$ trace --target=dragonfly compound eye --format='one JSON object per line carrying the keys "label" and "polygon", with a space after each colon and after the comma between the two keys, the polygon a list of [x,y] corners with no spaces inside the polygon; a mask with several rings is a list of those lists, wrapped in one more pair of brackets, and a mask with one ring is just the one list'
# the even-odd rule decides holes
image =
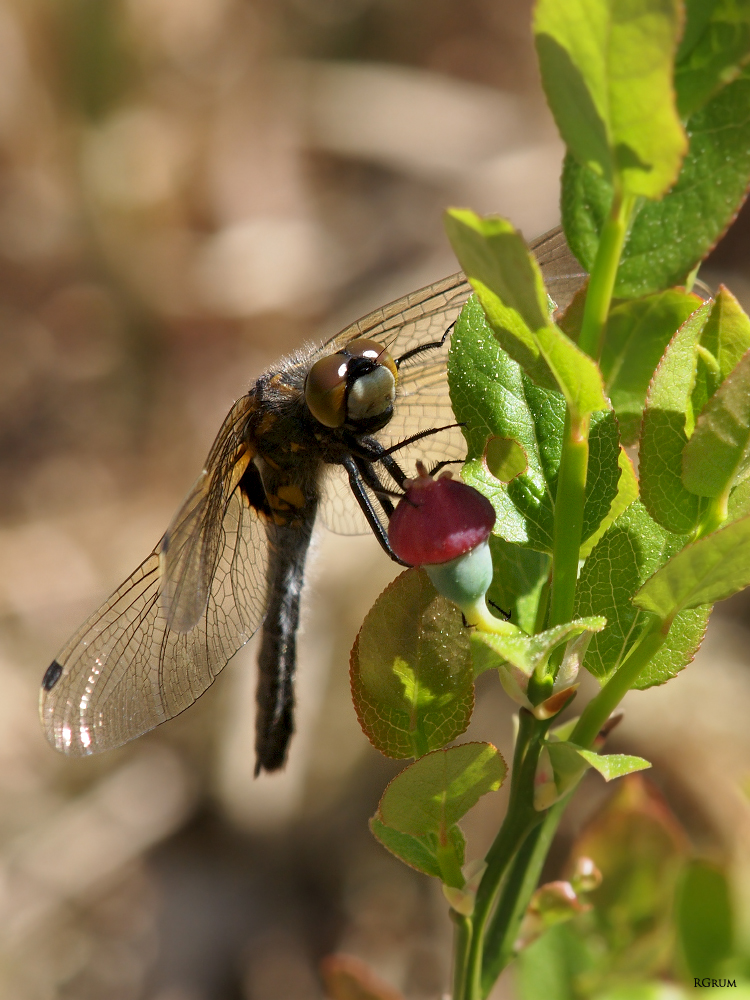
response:
{"label": "dragonfly compound eye", "polygon": [[320,359],[310,368],[305,385],[305,399],[311,413],[323,425],[332,428],[340,427],[347,422],[355,424],[377,420],[381,415],[390,414],[395,395],[397,367],[389,352],[376,342],[365,338],[358,338],[351,341],[337,353]]}
{"label": "dragonfly compound eye", "polygon": [[349,424],[363,429],[374,430],[384,425],[392,415],[397,375],[397,366],[390,354],[380,343],[364,338],[358,338],[349,342],[341,351],[351,358],[347,374],[346,417]]}
{"label": "dragonfly compound eye", "polygon": [[349,360],[344,354],[338,353],[320,359],[314,363],[307,376],[305,384],[305,398],[308,408],[316,419],[325,426],[335,428],[343,425],[346,418],[346,391]]}
{"label": "dragonfly compound eye", "polygon": [[385,366],[396,379],[397,374],[397,367],[392,357],[384,347],[375,341],[364,338],[358,338],[348,343],[342,352],[353,358],[364,358],[370,360],[373,364]]}

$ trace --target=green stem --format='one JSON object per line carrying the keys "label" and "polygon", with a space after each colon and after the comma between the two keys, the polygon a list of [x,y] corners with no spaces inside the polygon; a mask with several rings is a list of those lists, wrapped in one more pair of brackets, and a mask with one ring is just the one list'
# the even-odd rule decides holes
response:
{"label": "green stem", "polygon": [[[548,723],[538,723],[522,709],[513,767],[508,813],[486,858],[488,867],[478,889],[471,924],[471,935],[462,980],[456,979],[455,1000],[479,1000],[486,996],[500,971],[510,959],[519,924],[536,885],[553,836],[570,794],[550,810],[545,818],[533,808],[535,772]],[[567,409],[555,507],[555,519],[548,627],[563,623],[573,618],[582,530],[589,447],[589,419]],[[591,358],[599,358],[622,250],[635,203],[634,198],[616,193],[609,217],[603,228],[587,295],[579,345]],[[614,707],[664,641],[670,624],[660,622],[650,628],[603,690],[586,709],[571,738],[586,747],[591,744]],[[487,924],[505,878],[503,893],[489,928]]]}
{"label": "green stem", "polygon": [[466,984],[459,996],[464,1000],[482,1000],[482,965],[485,927],[496,900],[503,877],[512,859],[531,831],[544,817],[533,808],[534,778],[540,751],[549,722],[539,723],[527,710],[521,709],[519,716],[520,726],[515,748],[509,805],[504,821],[486,857],[487,867],[478,889],[472,921],[472,937],[465,973]]}
{"label": "green stem", "polygon": [[563,444],[555,504],[552,582],[548,628],[570,621],[573,616],[583,522],[583,516],[589,447],[588,437],[589,427],[589,418],[574,418],[569,409],[566,413]]}
{"label": "green stem", "polygon": [[642,671],[665,642],[672,621],[655,618],[617,670],[595,698],[590,701],[584,710],[570,737],[571,742],[585,748],[591,747],[601,728],[627,692],[633,685]]}
{"label": "green stem", "polygon": [[[484,996],[490,991],[495,981],[507,964],[513,949],[513,941],[509,941],[511,924],[517,929],[526,907],[520,903],[526,881],[539,873],[532,873],[532,862],[542,827],[541,824],[531,831],[515,856],[504,881],[498,904],[489,922],[485,937],[482,970],[482,992]],[[518,906],[520,909],[518,920],[514,920]],[[536,878],[531,891],[536,887]]]}
{"label": "green stem", "polygon": [[451,909],[450,913],[455,925],[454,971],[453,976],[453,1000],[466,1000],[466,991],[467,981],[466,970],[472,935],[472,920]]}
{"label": "green stem", "polygon": [[542,823],[531,832],[514,859],[503,886],[501,897],[486,932],[482,975],[483,997],[488,995],[499,975],[514,956],[514,947],[521,921],[539,881],[550,846],[566,806],[572,796],[572,791],[552,807],[546,814]]}
{"label": "green stem", "polygon": [[[573,789],[548,811],[541,826],[531,828],[524,843],[518,851],[506,878],[501,897],[491,922],[485,934],[484,959],[482,974],[482,997],[486,997],[500,973],[511,959],[519,925],[537,883],[552,840],[563,813],[573,793]],[[638,642],[609,681],[586,707],[570,738],[571,742],[590,748],[608,718],[643,670],[665,642],[672,621],[654,618]]]}
{"label": "green stem", "polygon": [[595,360],[599,359],[620,258],[636,200],[630,195],[622,195],[615,192],[609,216],[603,227],[586,297],[579,347]]}
{"label": "green stem", "polygon": [[697,529],[695,535],[696,540],[718,529],[727,520],[728,514],[728,508],[729,490],[727,489],[721,496],[711,498],[704,517]]}
{"label": "green stem", "polygon": [[551,587],[551,573],[545,581],[541,588],[533,630],[533,635],[546,629],[547,616],[549,607],[549,598]]}

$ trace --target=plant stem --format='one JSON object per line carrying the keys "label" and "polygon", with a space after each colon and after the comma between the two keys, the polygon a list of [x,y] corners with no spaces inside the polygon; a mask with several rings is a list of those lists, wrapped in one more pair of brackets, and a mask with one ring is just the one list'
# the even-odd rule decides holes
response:
{"label": "plant stem", "polygon": [[472,937],[465,972],[465,984],[458,995],[463,1000],[481,1000],[484,933],[488,918],[496,900],[502,879],[512,859],[529,834],[542,820],[542,815],[535,810],[533,804],[534,778],[539,755],[549,722],[538,722],[526,709],[521,709],[519,716],[519,731],[516,742],[509,805],[504,821],[486,857],[487,869],[478,888],[472,922]]}
{"label": "plant stem", "polygon": [[705,515],[695,534],[696,540],[718,529],[727,520],[728,514],[728,505],[729,491],[728,489],[721,495],[710,499]]}
{"label": "plant stem", "polygon": [[630,195],[623,195],[616,191],[608,218],[603,227],[587,293],[579,342],[579,348],[597,361],[600,354],[621,254],[636,200]]}
{"label": "plant stem", "polygon": [[[518,928],[536,886],[552,840],[564,811],[573,794],[573,789],[548,811],[541,826],[532,826],[512,863],[504,884],[502,895],[485,936],[481,997],[486,997],[500,973],[512,958]],[[665,642],[671,622],[655,618],[610,680],[586,707],[570,738],[571,742],[587,748],[592,745],[604,723],[625,694],[633,685],[641,672]],[[469,993],[468,1000],[475,1000]]]}
{"label": "plant stem", "polygon": [[516,855],[505,881],[500,899],[485,936],[484,958],[482,973],[483,997],[488,994],[500,974],[514,956],[514,948],[520,924],[530,900],[536,888],[552,841],[564,811],[571,797],[572,791],[552,807],[546,814],[542,823],[533,829]]}
{"label": "plant stem", "polygon": [[664,643],[672,621],[655,618],[617,670],[592,701],[588,703],[570,737],[571,742],[585,748],[590,748],[602,727],[612,712],[635,682],[640,674]]}
{"label": "plant stem", "polygon": [[[508,813],[486,858],[488,866],[477,892],[466,959],[457,962],[454,1000],[480,1000],[488,993],[500,972],[511,958],[519,924],[535,888],[552,839],[570,794],[549,810],[546,817],[535,811],[533,802],[536,768],[549,722],[540,723],[522,709],[514,759]],[[567,408],[556,498],[548,628],[571,620],[574,612],[589,452],[589,418]],[[603,228],[587,295],[579,345],[593,359],[599,358],[621,253],[636,200],[616,192],[608,219]],[[584,711],[571,739],[584,746],[592,744],[607,717],[664,641],[670,623],[657,622],[650,627],[607,685]],[[503,893],[488,929],[487,924],[504,880]],[[466,941],[459,936],[457,947],[467,948]],[[562,650],[552,664],[561,660]]]}
{"label": "plant stem", "polygon": [[453,986],[453,1000],[465,1000],[467,983],[466,968],[472,937],[472,923],[470,918],[451,910],[450,912],[456,928],[455,936]]}
{"label": "plant stem", "polygon": [[570,621],[573,616],[583,522],[583,515],[589,448],[588,438],[589,418],[576,418],[568,409],[566,413],[562,453],[559,473],[555,506],[552,583],[548,627]]}
{"label": "plant stem", "polygon": [[482,995],[486,995],[506,965],[513,950],[513,942],[509,941],[511,923],[517,928],[527,904],[522,905],[518,920],[514,920],[527,881],[533,881],[530,894],[534,891],[539,872],[534,870],[533,860],[542,828],[540,824],[531,831],[515,856],[506,876],[498,904],[490,921],[485,935],[484,956],[482,971]]}

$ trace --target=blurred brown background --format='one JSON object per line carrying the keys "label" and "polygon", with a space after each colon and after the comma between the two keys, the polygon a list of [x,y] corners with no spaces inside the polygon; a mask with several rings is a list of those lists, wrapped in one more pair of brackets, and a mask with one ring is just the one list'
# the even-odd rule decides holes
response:
{"label": "blurred brown background", "polygon": [[[537,82],[525,0],[0,0],[0,998],[11,1000],[311,1000],[322,996],[316,969],[321,956],[339,949],[361,956],[411,999],[438,998],[448,987],[451,929],[436,885],[400,865],[373,841],[365,826],[389,777],[400,768],[372,751],[359,730],[348,693],[348,652],[365,610],[395,572],[372,539],[317,535],[309,570],[298,683],[299,727],[285,773],[253,781],[254,647],[243,650],[194,709],[129,747],[85,761],[67,761],[46,746],[36,716],[42,671],[71,632],[150,550],[194,479],[225,413],[254,376],[301,341],[326,336],[369,309],[457,269],[441,229],[441,210],[450,203],[509,215],[529,238],[556,224],[561,148]],[[736,786],[750,766],[748,646],[741,601],[714,628],[698,663],[665,690],[632,696],[628,719],[613,744],[651,758],[674,808],[708,853],[741,858],[748,835],[748,810]],[[509,750],[511,706],[494,683],[482,683],[471,734]],[[467,822],[472,857],[486,848],[504,804],[499,793]],[[746,238],[715,264],[740,293],[750,285]],[[605,793],[590,778],[568,825],[567,836]]]}

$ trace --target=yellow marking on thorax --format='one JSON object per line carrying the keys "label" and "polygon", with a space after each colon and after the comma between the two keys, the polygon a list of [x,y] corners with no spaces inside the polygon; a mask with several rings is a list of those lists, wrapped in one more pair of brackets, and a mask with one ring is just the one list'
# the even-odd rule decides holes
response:
{"label": "yellow marking on thorax", "polygon": [[256,434],[260,436],[268,432],[268,431],[277,420],[277,415],[271,412],[266,412],[257,425]]}
{"label": "yellow marking on thorax", "polygon": [[298,486],[294,485],[281,486],[277,491],[278,497],[292,506],[298,509],[303,509],[306,505],[306,500],[304,494]]}

